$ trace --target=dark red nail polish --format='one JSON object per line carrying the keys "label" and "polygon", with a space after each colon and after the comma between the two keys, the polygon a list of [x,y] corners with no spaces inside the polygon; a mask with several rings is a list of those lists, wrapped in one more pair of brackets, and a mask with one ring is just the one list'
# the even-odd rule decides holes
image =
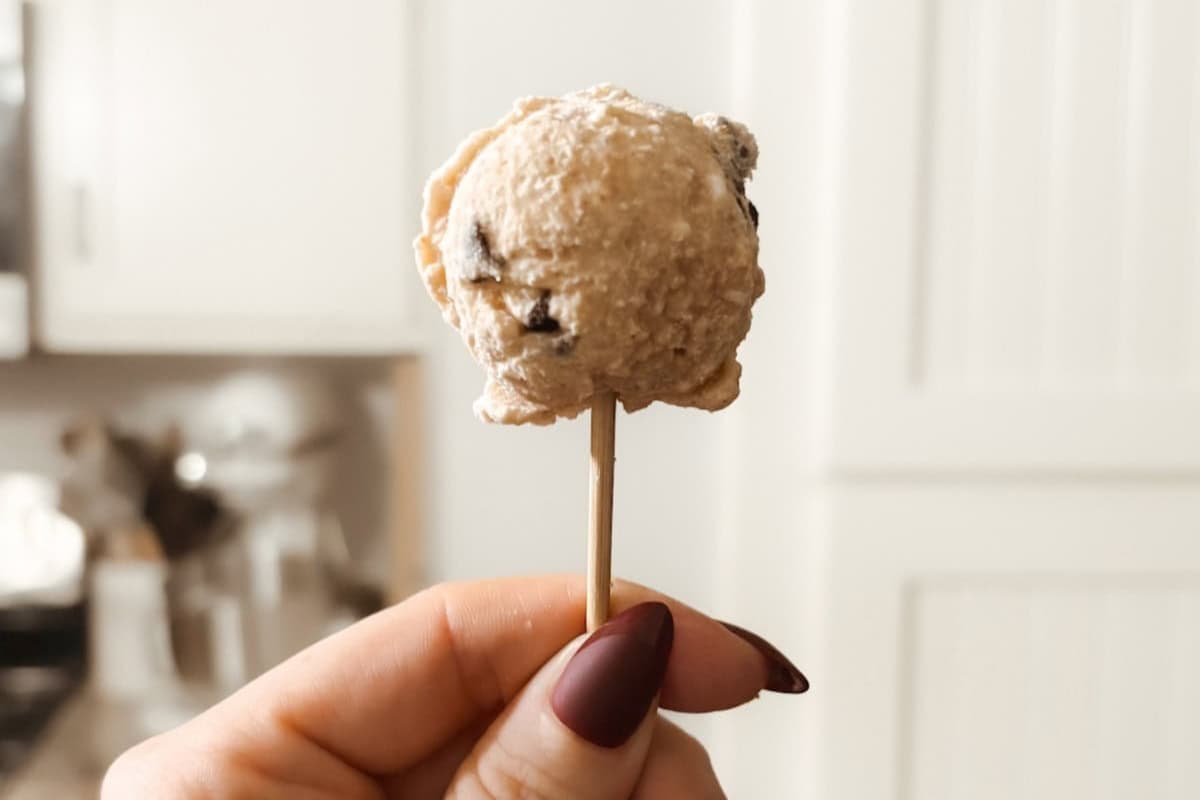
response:
{"label": "dark red nail polish", "polygon": [[551,702],[554,712],[567,727],[586,740],[600,746],[611,748],[619,747],[632,735],[648,712],[663,681],[673,640],[673,620],[667,605],[657,602],[646,602],[633,607],[615,617],[595,631],[572,657],[556,685]]}
{"label": "dark red nail polish", "polygon": [[768,679],[765,689],[774,692],[798,694],[806,692],[809,688],[809,682],[796,666],[773,645],[753,632],[729,623],[720,623],[731,632],[751,645],[764,657],[768,666]]}

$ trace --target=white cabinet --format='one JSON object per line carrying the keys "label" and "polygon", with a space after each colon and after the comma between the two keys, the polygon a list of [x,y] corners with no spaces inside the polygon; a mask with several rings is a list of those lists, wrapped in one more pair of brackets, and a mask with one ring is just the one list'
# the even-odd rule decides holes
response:
{"label": "white cabinet", "polygon": [[[1200,796],[1200,696],[1191,677],[1200,669],[1200,382],[1200,166],[1194,145],[1200,135],[1200,6],[1192,0],[956,0],[952,2],[811,0],[800,19],[787,20],[781,4],[753,3],[745,65],[735,88],[763,145],[764,175],[755,184],[768,286],[745,347],[744,396],[724,413],[722,557],[712,572],[742,619],[758,624],[806,669],[814,687],[798,713],[767,701],[731,716],[718,760],[738,796],[890,799],[1140,797],[1170,800]],[[784,791],[779,763],[795,765]]]}
{"label": "white cabinet", "polygon": [[1200,162],[1195,157],[1200,105],[1200,10],[1192,0],[1073,2],[965,0],[951,3],[904,2],[851,15],[846,29],[845,136],[839,170],[836,361],[834,457],[841,470],[857,473],[920,469],[930,473],[967,469],[1020,474],[1029,470],[1193,472],[1200,466],[1200,427],[1195,424],[1200,392],[1200,297],[1196,281],[1200,259]]}
{"label": "white cabinet", "polygon": [[37,223],[37,339],[46,349],[67,351],[392,352],[412,345],[410,236],[414,233],[418,190],[405,170],[408,151],[406,6],[389,0],[278,2],[271,0],[42,0],[33,11],[30,93]]}
{"label": "white cabinet", "polygon": [[1193,677],[1200,669],[1200,540],[1196,535],[1200,492],[1192,485],[1146,485],[1129,480],[1097,488],[1086,483],[946,486],[899,483],[843,487],[831,492],[826,619],[828,635],[823,728],[826,779],[821,798],[960,798],[1153,798],[1160,800],[1195,798],[1200,787],[1200,691]]}
{"label": "white cabinet", "polygon": [[1191,0],[912,2],[851,4],[840,31],[844,67],[831,267],[830,440],[819,496],[823,618],[825,797],[998,798],[1197,797],[1200,778],[1192,757],[1200,740],[1200,695],[1187,677],[1200,669],[1200,482],[1200,445],[1196,276],[1200,242],[1200,176],[1194,154],[1200,105],[1200,12]]}

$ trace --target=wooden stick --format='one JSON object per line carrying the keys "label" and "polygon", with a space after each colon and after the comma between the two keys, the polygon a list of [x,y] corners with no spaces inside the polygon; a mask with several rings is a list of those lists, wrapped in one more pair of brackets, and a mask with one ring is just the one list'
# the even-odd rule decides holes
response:
{"label": "wooden stick", "polygon": [[611,583],[612,519],[615,440],[615,393],[607,392],[594,398],[591,410],[590,472],[591,476],[589,536],[588,541],[588,570],[586,604],[587,610],[587,630],[591,632],[608,620]]}

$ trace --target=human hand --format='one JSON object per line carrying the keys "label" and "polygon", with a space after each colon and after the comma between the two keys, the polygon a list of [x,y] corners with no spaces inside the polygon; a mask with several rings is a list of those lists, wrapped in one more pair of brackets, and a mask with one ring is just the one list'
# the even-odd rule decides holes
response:
{"label": "human hand", "polygon": [[618,581],[611,600],[616,616],[585,641],[583,584],[577,577],[549,577],[438,585],[305,650],[188,723],[133,748],[114,762],[104,781],[102,800],[125,798],[524,798],[723,798],[703,746],[654,711],[658,707],[694,713],[729,708],[753,699],[761,689],[796,693],[807,689],[807,681],[778,651],[751,633],[719,622],[642,587]]}

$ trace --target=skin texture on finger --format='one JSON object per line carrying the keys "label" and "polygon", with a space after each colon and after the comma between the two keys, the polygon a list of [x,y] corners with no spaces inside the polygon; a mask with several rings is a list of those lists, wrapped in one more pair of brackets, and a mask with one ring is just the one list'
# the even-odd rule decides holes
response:
{"label": "skin texture on finger", "polygon": [[[708,754],[702,744],[667,719],[657,716],[648,752],[632,796],[633,800],[663,800],[667,798],[688,798],[692,800],[726,800]],[[488,726],[481,725],[464,732],[435,756],[406,773],[385,781],[383,789],[386,797],[398,800],[438,800],[444,797],[452,779]]]}
{"label": "skin texture on finger", "polygon": [[[376,776],[401,772],[434,753],[480,716],[501,710],[546,660],[585,629],[584,580],[575,575],[443,585],[427,590],[314,646],[270,672],[197,720],[221,726],[236,718],[244,725],[246,709],[253,709],[257,724],[292,730],[357,769]],[[675,644],[662,688],[661,705],[677,710],[704,711],[732,707],[755,697],[767,682],[767,669],[758,651],[719,623],[671,599],[630,583],[614,586],[614,612],[655,599],[668,604],[675,621]]]}
{"label": "skin texture on finger", "polygon": [[480,740],[454,776],[445,796],[450,800],[473,800],[480,797],[501,800],[600,800],[630,797],[637,783],[653,736],[657,715],[653,700],[639,724],[616,746],[594,744],[578,734],[560,719],[552,705],[552,696],[570,660],[578,654],[584,642],[578,639],[549,662],[529,683]]}
{"label": "skin texture on finger", "polygon": [[701,743],[669,721],[659,716],[656,721],[651,745],[631,800],[662,800],[666,798],[687,798],[691,800],[725,800],[725,795],[714,771],[708,754]]}
{"label": "skin texture on finger", "polygon": [[400,773],[384,777],[380,782],[387,798],[402,798],[406,800],[438,800],[444,796],[452,778],[460,766],[495,719],[497,715],[482,717],[460,732],[450,741],[426,759]]}
{"label": "skin texture on finger", "polygon": [[118,758],[105,774],[100,796],[104,800],[124,800],[128,798],[212,798],[270,800],[325,800],[336,797],[345,800],[381,800],[386,796],[375,780],[351,768],[311,742],[286,731],[278,731],[275,737],[263,738],[259,733],[248,739],[241,728],[231,727],[218,740],[213,729],[191,721],[167,734],[144,741]]}

